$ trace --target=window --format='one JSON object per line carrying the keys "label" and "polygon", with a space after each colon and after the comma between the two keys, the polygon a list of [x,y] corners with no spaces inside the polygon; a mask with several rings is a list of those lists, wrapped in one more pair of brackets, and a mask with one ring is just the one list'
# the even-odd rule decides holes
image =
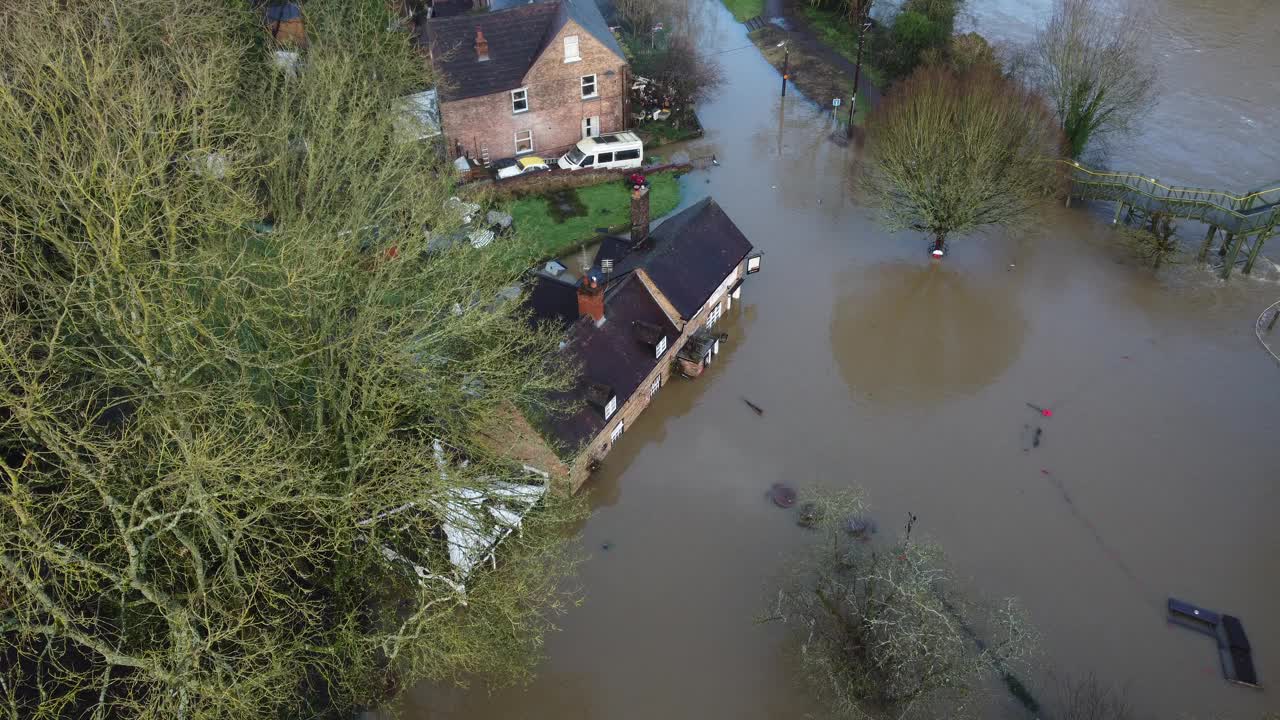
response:
{"label": "window", "polygon": [[631,150],[623,150],[615,153],[615,160],[618,161],[640,159],[640,149],[633,149]]}
{"label": "window", "polygon": [[664,335],[658,343],[655,349],[655,357],[660,358],[667,349],[667,339]]}
{"label": "window", "polygon": [[575,62],[580,60],[579,49],[578,36],[572,35],[564,37],[564,62],[568,63]]}
{"label": "window", "polygon": [[579,167],[584,168],[593,166],[595,160],[594,156],[585,156],[579,165]]}
{"label": "window", "polygon": [[596,157],[596,162],[600,164],[606,163],[613,162],[613,152],[601,152]]}
{"label": "window", "polygon": [[515,150],[516,154],[528,153],[533,151],[533,139],[531,130],[522,130],[515,133]]}
{"label": "window", "polygon": [[616,410],[617,404],[616,396],[612,396],[606,405],[604,411],[604,416],[606,420],[609,419]]}
{"label": "window", "polygon": [[759,271],[761,267],[761,255],[754,255],[747,258],[747,264],[746,273],[751,274]]}
{"label": "window", "polygon": [[616,427],[611,431],[610,436],[610,441],[615,443],[616,441],[624,431],[623,422],[620,421]]}
{"label": "window", "polygon": [[597,88],[596,75],[592,75],[581,76],[581,96],[583,99],[594,98],[598,96]]}
{"label": "window", "polygon": [[585,138],[595,137],[599,135],[599,116],[591,116],[583,118],[582,129],[582,137]]}
{"label": "window", "polygon": [[710,312],[707,319],[706,326],[711,328],[721,318],[721,305],[717,299],[716,303]]}
{"label": "window", "polygon": [[659,390],[661,386],[661,374],[655,378],[650,387],[649,392],[650,396],[655,395]]}
{"label": "window", "polygon": [[523,113],[529,109],[528,105],[527,88],[520,88],[511,91],[512,107],[513,114]]}

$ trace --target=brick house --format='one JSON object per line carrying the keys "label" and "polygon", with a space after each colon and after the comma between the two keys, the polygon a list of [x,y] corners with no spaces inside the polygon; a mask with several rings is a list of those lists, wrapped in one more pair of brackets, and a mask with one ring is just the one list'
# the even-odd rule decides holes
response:
{"label": "brick house", "polygon": [[627,66],[621,46],[608,27],[593,0],[551,0],[481,14],[433,18],[423,23],[419,41],[425,45],[439,78],[441,124],[453,157],[465,155],[484,161],[529,153],[556,156],[584,137],[625,129]]}
{"label": "brick house", "polygon": [[[557,324],[565,330],[563,352],[570,353],[581,369],[577,386],[558,399],[570,408],[567,413],[532,423],[514,410],[485,438],[495,452],[567,480],[575,492],[675,372],[697,377],[719,351],[719,337],[710,331],[740,295],[744,277],[760,268],[760,258],[749,241],[714,200],[706,199],[675,215],[649,232],[647,190],[633,194],[633,218],[641,219],[628,238],[604,238],[592,269],[576,284],[536,271],[526,297],[537,321]],[[605,266],[614,268],[608,275],[602,273]]]}

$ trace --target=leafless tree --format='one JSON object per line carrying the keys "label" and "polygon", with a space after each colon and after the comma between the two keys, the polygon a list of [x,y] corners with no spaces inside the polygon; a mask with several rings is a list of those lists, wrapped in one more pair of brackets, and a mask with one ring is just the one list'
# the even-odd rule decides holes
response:
{"label": "leafless tree", "polygon": [[990,225],[1015,225],[1027,219],[1058,177],[1050,160],[1060,154],[1060,136],[1051,115],[1038,95],[1002,78],[994,69],[979,67],[961,75],[937,66],[921,68],[893,90],[868,124],[868,152],[863,186],[890,229],[922,231],[933,237],[935,249],[940,251],[949,234],[969,232]]}
{"label": "leafless tree", "polygon": [[306,3],[309,44],[295,73],[274,72],[261,45],[263,30],[243,2],[153,0],[27,0],[0,8],[0,305],[0,711],[10,720],[38,717],[224,719],[301,716],[380,700],[395,681],[528,672],[567,564],[559,520],[574,515],[572,502],[553,495],[512,534],[498,561],[473,568],[462,588],[442,522],[460,491],[500,491],[505,465],[474,441],[474,430],[507,402],[531,402],[563,383],[546,365],[556,340],[530,331],[516,305],[491,302],[515,278],[499,252],[431,251],[423,228],[445,234],[460,224],[443,207],[451,188],[431,148],[399,139],[397,101],[427,80],[407,35],[389,31],[384,3],[316,0]]}
{"label": "leafless tree", "polygon": [[[848,491],[819,497],[810,514],[818,531],[808,563],[803,564],[792,583],[779,591],[770,620],[781,620],[793,626],[800,641],[799,655],[804,677],[839,716],[852,718],[959,717],[977,708],[976,697],[991,678],[1008,672],[1028,656],[1035,640],[1016,602],[1009,600],[988,612],[958,594],[937,546],[912,537],[913,515],[902,538],[887,546],[878,546],[854,536],[864,506],[859,493]],[[980,643],[970,623],[979,624],[988,636]]]}
{"label": "leafless tree", "polygon": [[1131,131],[1135,122],[1155,106],[1158,89],[1158,71],[1149,56],[1146,39],[1150,31],[1150,10],[1143,0],[1057,0],[1048,23],[1033,43],[1030,54],[1029,79],[1049,100],[1067,139],[1067,152],[1074,159],[1111,136]]}
{"label": "leafless tree", "polygon": [[1060,720],[1131,720],[1134,715],[1125,695],[1123,688],[1104,684],[1093,673],[1082,677],[1064,676],[1055,680],[1054,717]]}

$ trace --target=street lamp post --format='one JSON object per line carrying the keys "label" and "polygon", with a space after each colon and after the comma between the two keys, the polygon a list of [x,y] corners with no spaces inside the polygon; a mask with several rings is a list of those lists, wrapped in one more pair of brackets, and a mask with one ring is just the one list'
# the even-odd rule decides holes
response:
{"label": "street lamp post", "polygon": [[850,104],[849,119],[847,130],[847,136],[852,138],[853,130],[853,123],[859,84],[860,80],[860,73],[865,34],[872,24],[868,21],[864,21],[860,26],[858,44],[858,51],[855,64],[855,71],[853,93]]}
{"label": "street lamp post", "polygon": [[778,47],[784,48],[784,63],[782,75],[781,96],[785,97],[787,88],[789,61],[789,48],[786,47],[787,43],[785,40],[778,43]]}

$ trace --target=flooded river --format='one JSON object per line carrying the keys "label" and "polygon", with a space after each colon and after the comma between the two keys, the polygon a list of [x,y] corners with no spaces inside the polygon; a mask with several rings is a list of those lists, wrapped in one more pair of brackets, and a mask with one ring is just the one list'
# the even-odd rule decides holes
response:
{"label": "flooded river", "polygon": [[[1109,209],[1049,208],[1036,230],[957,239],[942,264],[927,260],[925,238],[886,234],[852,192],[857,150],[832,144],[829,114],[795,94],[777,98],[777,77],[719,5],[713,35],[729,81],[699,112],[708,132],[689,153],[718,155],[720,166],[685,177],[686,203],[710,192],[765,254],[764,271],[749,280],[724,329],[731,337],[721,358],[701,380],[672,382],[618,444],[589,488],[595,513],[585,527],[584,605],[564,618],[532,687],[489,694],[420,687],[408,692],[400,709],[410,719],[530,720],[821,717],[793,678],[785,627],[756,624],[774,580],[809,536],[763,495],[781,480],[805,489],[857,484],[868,491],[882,534],[894,533],[909,512],[950,554],[955,570],[977,594],[1020,597],[1043,635],[1041,664],[1060,672],[1089,673],[1125,685],[1140,717],[1257,719],[1280,708],[1280,695],[1233,687],[1223,681],[1212,640],[1165,624],[1164,603],[1169,595],[1240,616],[1249,632],[1262,683],[1280,685],[1280,369],[1253,338],[1254,318],[1280,295],[1280,282],[1237,276],[1224,286],[1193,263],[1153,276],[1109,243]],[[1164,65],[1165,98],[1133,145],[1117,148],[1113,164],[1176,181],[1241,189],[1280,177],[1280,6],[1271,0],[1159,0],[1152,48]],[[1028,37],[1047,0],[972,0],[972,22],[993,39]],[[1024,451],[1023,427],[1041,425],[1042,446]],[[1041,420],[1026,403],[1051,407],[1054,417]],[[987,716],[1022,717],[1000,703]],[[765,408],[758,417],[741,398]]]}

